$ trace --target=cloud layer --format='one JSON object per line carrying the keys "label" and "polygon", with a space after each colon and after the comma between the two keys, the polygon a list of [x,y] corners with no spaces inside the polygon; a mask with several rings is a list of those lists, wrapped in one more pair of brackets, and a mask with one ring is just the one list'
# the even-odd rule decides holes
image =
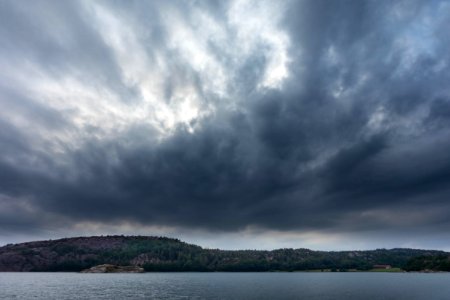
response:
{"label": "cloud layer", "polygon": [[443,235],[450,229],[450,50],[450,38],[444,29],[450,26],[450,4],[444,1],[291,1],[276,3],[272,1],[145,1],[115,2],[3,1],[0,7],[0,235],[56,230],[62,227],[75,228],[81,224],[129,224],[232,233],[250,229],[283,232],[345,234],[376,236],[382,232],[403,236],[413,233]]}

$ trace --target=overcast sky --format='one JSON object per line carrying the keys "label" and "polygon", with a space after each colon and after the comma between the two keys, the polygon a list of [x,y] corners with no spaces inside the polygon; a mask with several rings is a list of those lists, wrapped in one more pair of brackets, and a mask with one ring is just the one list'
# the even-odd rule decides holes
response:
{"label": "overcast sky", "polygon": [[440,1],[140,1],[27,1],[1,0],[0,9],[0,243],[95,234],[127,234],[168,235],[207,247],[271,249],[281,247],[303,247],[326,250],[407,247],[450,249],[450,34],[450,1]]}

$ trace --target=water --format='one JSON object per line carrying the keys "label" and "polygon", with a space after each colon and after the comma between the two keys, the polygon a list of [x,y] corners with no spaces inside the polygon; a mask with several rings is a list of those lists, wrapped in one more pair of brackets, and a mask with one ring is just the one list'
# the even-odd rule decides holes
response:
{"label": "water", "polygon": [[133,274],[90,274],[68,273],[0,273],[0,299],[446,299],[450,299],[450,273],[423,274],[417,273],[305,273],[155,273]]}

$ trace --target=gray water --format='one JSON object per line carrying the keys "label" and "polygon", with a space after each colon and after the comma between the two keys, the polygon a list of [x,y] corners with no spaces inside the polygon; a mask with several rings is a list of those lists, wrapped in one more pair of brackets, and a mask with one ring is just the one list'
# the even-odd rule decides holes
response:
{"label": "gray water", "polygon": [[415,273],[303,273],[155,273],[133,274],[90,274],[68,273],[0,273],[0,299],[446,299],[450,299],[450,273],[423,274]]}

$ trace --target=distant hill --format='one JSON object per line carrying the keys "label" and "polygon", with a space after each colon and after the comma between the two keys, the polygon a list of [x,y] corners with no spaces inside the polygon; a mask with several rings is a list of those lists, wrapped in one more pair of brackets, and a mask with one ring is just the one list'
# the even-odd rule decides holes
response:
{"label": "distant hill", "polygon": [[407,269],[415,259],[424,259],[436,257],[449,257],[449,253],[441,251],[408,249],[381,249],[366,251],[314,251],[307,249],[281,249],[269,251],[253,250],[240,250],[236,251],[213,249],[205,249],[199,246],[188,244],[177,239],[162,237],[132,236],[95,236],[93,237],[80,237],[6,245],[0,248],[0,271],[80,271],[97,265],[108,264],[123,266],[129,265],[142,267],[147,271],[278,271],[323,270],[341,271],[352,270],[367,270],[372,269],[374,265],[389,265],[395,268]]}

